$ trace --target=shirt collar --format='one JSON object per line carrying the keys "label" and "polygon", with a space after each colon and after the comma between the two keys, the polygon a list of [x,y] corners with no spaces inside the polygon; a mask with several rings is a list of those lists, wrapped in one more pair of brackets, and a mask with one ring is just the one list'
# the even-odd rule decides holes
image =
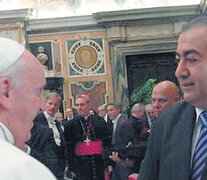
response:
{"label": "shirt collar", "polygon": [[120,117],[121,115],[122,114],[118,114],[116,118],[112,120],[112,123],[116,123]]}
{"label": "shirt collar", "polygon": [[[2,139],[7,141],[12,144],[14,144],[14,138],[10,131],[9,130],[4,124],[0,122],[0,125],[2,129],[1,128],[0,132],[0,139]],[[2,134],[2,137],[1,135]],[[1,131],[2,130],[2,132]]]}
{"label": "shirt collar", "polygon": [[206,110],[196,107],[195,106],[196,114],[196,123],[198,123],[198,121],[200,114],[204,111]]}
{"label": "shirt collar", "polygon": [[73,115],[72,117],[67,117],[68,121],[69,120],[73,119]]}
{"label": "shirt collar", "polygon": [[45,110],[44,113],[44,114],[47,120],[51,123],[53,123],[55,121],[55,117],[51,117]]}

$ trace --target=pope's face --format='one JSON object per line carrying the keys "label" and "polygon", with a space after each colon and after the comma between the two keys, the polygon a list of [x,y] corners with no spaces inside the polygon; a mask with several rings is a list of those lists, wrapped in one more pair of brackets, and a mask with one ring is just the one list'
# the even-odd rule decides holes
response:
{"label": "pope's face", "polygon": [[[7,126],[13,135],[14,136],[15,144],[17,147],[21,147],[25,142],[29,140],[31,136],[30,131],[33,126],[33,121],[37,114],[40,112],[44,105],[44,102],[42,97],[42,93],[41,93],[44,88],[45,84],[46,84],[43,70],[41,65],[37,61],[35,57],[31,55],[32,54],[27,51],[25,51],[21,60],[27,63],[19,76],[22,85],[19,87],[12,87],[13,104],[12,111],[14,118],[10,120]],[[28,60],[29,58],[29,62],[27,62]]]}

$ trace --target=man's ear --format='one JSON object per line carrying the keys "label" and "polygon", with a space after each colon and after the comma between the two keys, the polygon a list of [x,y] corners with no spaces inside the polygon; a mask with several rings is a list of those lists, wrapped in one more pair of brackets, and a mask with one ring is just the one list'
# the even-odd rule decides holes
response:
{"label": "man's ear", "polygon": [[11,85],[11,81],[10,79],[6,77],[2,77],[1,79],[0,77],[0,105],[1,107],[6,109],[10,107],[11,105],[10,95]]}

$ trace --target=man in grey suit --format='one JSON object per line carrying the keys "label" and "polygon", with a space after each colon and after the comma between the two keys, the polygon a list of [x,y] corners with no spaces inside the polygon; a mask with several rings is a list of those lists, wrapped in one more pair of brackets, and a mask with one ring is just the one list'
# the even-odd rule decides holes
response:
{"label": "man in grey suit", "polygon": [[117,103],[109,103],[107,106],[107,112],[109,116],[109,117],[112,121],[113,125],[112,140],[112,145],[118,146],[121,147],[126,146],[129,142],[133,140],[133,132],[132,123],[128,121],[128,120],[126,116],[127,115],[121,114],[121,110],[122,110],[121,104]]}
{"label": "man in grey suit", "polygon": [[[204,112],[207,108],[207,50],[207,40],[206,36],[207,32],[207,16],[199,17],[188,23],[183,26],[182,34],[179,36],[176,54],[176,59],[178,66],[175,74],[177,77],[184,95],[184,101],[177,104],[167,110],[159,117],[151,134],[146,155],[141,167],[139,180],[190,180],[188,179],[197,180],[202,180],[207,179],[207,166],[206,159],[207,155],[206,144],[206,133],[202,130],[206,130],[205,126],[206,122]],[[199,149],[197,143],[203,143],[199,140],[201,139],[205,142]],[[198,159],[197,156],[201,149],[203,150]],[[197,162],[203,162],[197,167]],[[202,136],[199,135],[203,132]]]}

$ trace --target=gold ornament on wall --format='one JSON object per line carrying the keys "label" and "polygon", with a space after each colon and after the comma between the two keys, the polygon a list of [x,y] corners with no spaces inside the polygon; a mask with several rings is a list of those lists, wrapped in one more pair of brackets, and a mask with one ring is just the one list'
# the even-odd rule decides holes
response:
{"label": "gold ornament on wall", "polygon": [[92,48],[88,46],[84,46],[86,47],[80,47],[77,51],[75,56],[76,62],[79,66],[85,69],[86,69],[90,68],[96,64],[97,60],[97,55],[96,51]]}
{"label": "gold ornament on wall", "polygon": [[97,72],[102,66],[104,62],[104,53],[102,48],[96,41],[89,39],[83,39],[85,40],[80,40],[75,42],[70,48],[68,53],[68,57],[70,66],[74,72],[75,71],[77,74],[78,75],[91,75]]}

